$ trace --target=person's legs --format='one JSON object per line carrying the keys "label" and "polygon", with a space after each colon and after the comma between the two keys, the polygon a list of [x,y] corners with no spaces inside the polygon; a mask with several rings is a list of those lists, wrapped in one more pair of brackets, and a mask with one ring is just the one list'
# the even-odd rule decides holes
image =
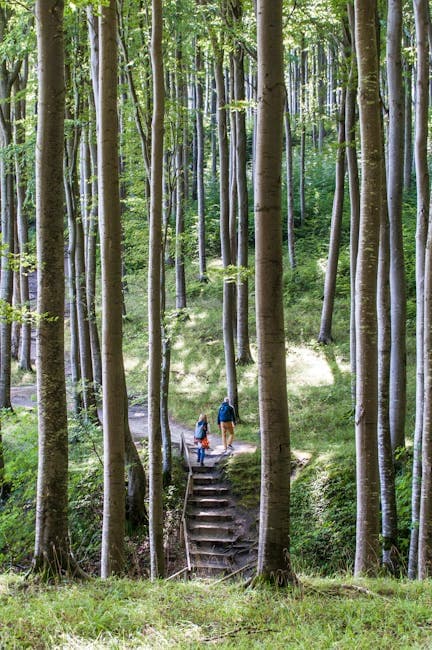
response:
{"label": "person's legs", "polygon": [[228,447],[231,446],[234,439],[234,427],[232,422],[229,422],[225,423],[227,426],[228,438],[227,445]]}
{"label": "person's legs", "polygon": [[225,450],[227,449],[226,432],[225,426],[226,424],[225,422],[221,422],[220,426],[222,441],[223,446]]}

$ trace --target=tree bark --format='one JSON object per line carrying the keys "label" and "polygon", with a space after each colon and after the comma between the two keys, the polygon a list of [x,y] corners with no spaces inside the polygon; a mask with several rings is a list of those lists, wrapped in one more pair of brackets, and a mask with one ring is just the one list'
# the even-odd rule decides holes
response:
{"label": "tree bark", "polygon": [[100,49],[99,76],[98,174],[102,280],[102,374],[104,453],[104,496],[101,571],[102,578],[121,573],[124,567],[125,496],[124,471],[125,445],[124,434],[124,401],[118,398],[124,393],[124,384],[122,358],[122,307],[121,238],[118,155],[117,72],[117,49],[116,4],[114,0],[110,0],[109,5],[100,6],[99,29],[99,45]]}
{"label": "tree bark", "polygon": [[[398,572],[399,556],[397,545],[397,521],[395,477],[391,439],[390,412],[390,381],[391,355],[390,288],[389,284],[390,262],[390,228],[387,201],[387,193],[383,190],[382,197],[379,248],[377,294],[378,340],[378,452],[382,522],[382,559],[383,563],[393,575]],[[384,142],[383,143],[382,178],[385,179]],[[382,185],[385,190],[386,185],[384,181]]]}
{"label": "tree bark", "polygon": [[164,80],[162,46],[162,37],[163,25],[161,0],[152,0],[152,28],[151,55],[153,74],[153,108],[152,131],[151,164],[150,219],[148,288],[149,355],[148,392],[149,482],[149,516],[150,562],[151,578],[154,580],[164,575],[163,523],[163,485],[161,448],[162,444],[160,410],[161,386],[161,365],[162,359],[161,342],[161,269],[163,186],[163,141],[164,119]]}
{"label": "tree bark", "polygon": [[305,43],[303,38],[301,47],[300,72],[300,126],[301,130],[300,135],[300,151],[299,162],[300,166],[299,173],[299,185],[300,207],[300,217],[301,225],[303,225],[305,221],[306,210],[305,199],[305,167],[306,145],[306,87],[306,77],[307,55]]}
{"label": "tree bark", "polygon": [[51,318],[41,318],[37,332],[37,380],[39,451],[36,505],[36,530],[33,569],[47,576],[70,572],[72,567],[68,535],[68,496],[67,492],[68,470],[68,448],[66,394],[64,363],[64,244],[63,221],[63,149],[65,92],[63,26],[63,2],[59,0],[37,0],[35,6],[38,52],[38,120],[36,158],[36,210],[38,277],[37,312],[42,315],[48,314]]}
{"label": "tree bark", "polygon": [[355,574],[374,574],[378,568],[379,554],[379,489],[377,439],[377,320],[376,305],[377,289],[376,285],[381,201],[382,197],[381,188],[382,163],[379,88],[379,71],[377,45],[377,9],[375,0],[355,0],[355,24],[359,82],[359,98],[362,169],[359,244],[356,280],[356,331],[357,335],[356,386],[356,415],[355,419],[357,480],[357,520]]}
{"label": "tree bark", "polygon": [[186,109],[186,86],[183,78],[184,72],[182,60],[182,53],[179,45],[176,56],[177,70],[176,83],[177,120],[176,167],[177,178],[176,185],[176,233],[175,256],[176,298],[176,308],[179,312],[186,308],[186,288],[185,273],[184,250],[185,212],[186,190],[185,186],[184,149],[186,144],[184,140],[184,122],[185,118],[184,113]]}
{"label": "tree bark", "polygon": [[[249,334],[249,285],[247,272],[249,268],[248,254],[249,242],[248,196],[246,167],[247,163],[246,136],[246,120],[245,111],[242,105],[245,99],[244,51],[240,44],[236,44],[233,57],[234,69],[234,97],[237,107],[235,114],[236,140],[236,176],[238,199],[238,246],[237,263],[240,268],[237,286],[237,364],[242,365],[247,365],[253,362],[250,349]],[[241,22],[241,3],[237,1],[237,20]]]}
{"label": "tree bark", "polygon": [[355,21],[353,5],[348,4],[347,9],[351,41],[351,48],[352,54],[349,74],[346,104],[346,150],[351,214],[350,225],[350,294],[351,298],[350,319],[350,350],[352,385],[352,400],[355,405],[356,383],[356,352],[355,293],[355,280],[357,263],[360,211],[360,195],[358,165],[356,142],[356,108],[357,86],[357,67],[355,37]]}
{"label": "tree bark", "polygon": [[[413,525],[416,513],[414,500],[418,486],[416,482],[419,477],[416,454],[421,452],[421,483],[418,525],[418,578],[424,579],[431,575],[432,551],[432,482],[431,478],[432,464],[432,405],[430,395],[432,388],[432,342],[430,329],[432,321],[430,292],[432,288],[431,282],[432,264],[430,254],[432,243],[432,235],[429,223],[429,207],[430,194],[427,149],[428,141],[429,69],[428,19],[428,3],[424,0],[413,0],[416,34],[417,64],[415,153],[417,196],[416,266],[417,342],[416,424],[414,442],[413,495]],[[410,562],[410,570],[414,573],[414,562]],[[414,538],[414,527],[411,534]],[[416,542],[412,538],[411,545]],[[415,547],[411,550],[415,555]]]}
{"label": "tree bark", "polygon": [[[26,189],[23,166],[20,154],[15,154],[15,169],[17,196],[16,214],[18,247],[20,255],[20,305],[28,310],[30,309],[29,280],[22,258],[28,254],[28,218],[24,206]],[[20,348],[18,358],[18,365],[21,370],[32,371],[31,358],[31,319],[25,317],[21,327]],[[15,99],[15,145],[22,148],[25,144],[25,132],[24,123],[26,115],[26,98]],[[28,64],[26,60],[23,75],[18,78],[15,85],[17,91],[22,91],[27,87]]]}
{"label": "tree bark", "polygon": [[204,71],[201,48],[197,47],[195,59],[196,73],[196,129],[197,135],[196,139],[197,143],[197,191],[198,213],[198,243],[199,265],[199,276],[200,282],[207,282],[206,253],[205,209],[204,170],[204,144],[205,146],[204,133],[203,114],[204,110],[203,97],[202,77]]}
{"label": "tree bark", "polygon": [[282,40],[282,0],[274,0],[270,3],[265,0],[258,0],[258,112],[255,205],[256,251],[256,307],[257,319],[259,400],[262,461],[258,561],[257,571],[258,578],[281,585],[292,582],[294,578],[290,563],[289,547],[290,473],[290,444],[287,397],[285,336],[283,319],[281,173],[283,134],[283,114],[285,95]]}
{"label": "tree bark", "polygon": [[342,99],[339,111],[338,142],[337,156],[336,160],[335,187],[332,214],[329,250],[326,272],[325,276],[324,295],[320,330],[318,338],[318,343],[329,344],[332,340],[331,330],[336,289],[337,269],[338,265],[342,224],[344,196],[345,164],[345,112],[346,92],[344,88],[342,95]]}
{"label": "tree bark", "polygon": [[288,104],[287,102],[285,113],[285,139],[286,161],[286,176],[287,198],[287,236],[289,260],[291,269],[296,268],[295,245],[294,222],[294,207],[293,184],[292,136],[291,125],[291,119]]}
{"label": "tree bark", "polygon": [[388,6],[387,35],[387,53],[388,106],[389,110],[388,123],[388,167],[387,185],[388,209],[390,224],[390,285],[391,307],[391,340],[389,413],[392,450],[405,445],[406,379],[406,290],[402,224],[403,155],[404,133],[404,96],[402,78],[401,42],[402,36],[402,0],[389,0]]}
{"label": "tree bark", "polygon": [[[218,111],[217,116],[219,147],[219,184],[220,206],[220,236],[223,266],[226,270],[232,262],[229,232],[229,151],[227,129],[226,102],[225,87],[223,69],[223,55],[214,35],[212,33]],[[237,374],[236,370],[233,329],[234,297],[230,281],[224,277],[223,286],[222,322],[228,395],[238,417],[239,417],[238,404]]]}

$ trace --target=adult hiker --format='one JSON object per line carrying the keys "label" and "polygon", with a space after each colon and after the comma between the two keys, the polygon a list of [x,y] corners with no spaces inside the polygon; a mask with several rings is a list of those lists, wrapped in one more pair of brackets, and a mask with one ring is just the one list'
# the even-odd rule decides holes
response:
{"label": "adult hiker", "polygon": [[218,413],[217,422],[221,432],[222,441],[225,451],[233,449],[232,443],[234,438],[234,429],[236,422],[234,407],[229,402],[229,397],[225,397],[219,409]]}

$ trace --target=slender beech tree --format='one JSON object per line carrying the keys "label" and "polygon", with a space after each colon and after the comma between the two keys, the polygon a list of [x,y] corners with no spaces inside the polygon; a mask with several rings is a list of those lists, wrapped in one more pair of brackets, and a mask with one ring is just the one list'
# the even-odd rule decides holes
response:
{"label": "slender beech tree", "polygon": [[353,4],[349,3],[347,9],[349,28],[349,33],[351,41],[351,56],[346,103],[346,151],[348,174],[351,213],[350,222],[350,294],[351,298],[350,313],[350,350],[352,385],[352,393],[353,403],[355,403],[356,350],[355,297],[355,281],[357,262],[360,209],[360,195],[356,138],[356,108],[357,86],[357,65],[355,41],[355,20]]}
{"label": "slender beech tree", "polygon": [[36,527],[33,569],[47,576],[69,571],[72,567],[69,549],[67,480],[68,476],[68,444],[66,394],[64,363],[64,306],[63,151],[65,94],[63,22],[64,7],[62,0],[37,0],[35,5],[38,57],[38,119],[36,157],[36,215],[38,274],[37,312],[42,315],[37,331],[37,378],[39,446],[36,506]]}
{"label": "slender beech tree", "polygon": [[391,573],[396,573],[398,569],[396,492],[395,487],[395,475],[391,441],[389,391],[391,343],[390,300],[389,274],[390,270],[390,229],[385,178],[384,141],[383,144],[382,169],[383,189],[381,203],[381,219],[380,224],[377,293],[378,347],[378,453],[380,484],[382,528],[382,561]]}
{"label": "slender beech tree", "polygon": [[[247,154],[246,115],[244,107],[245,97],[244,48],[240,42],[236,42],[234,46],[233,59],[234,72],[233,87],[234,100],[236,104],[235,118],[236,180],[238,207],[238,236],[237,263],[240,268],[237,286],[237,362],[240,366],[252,363],[249,339],[249,285],[247,273],[248,269],[249,228],[247,176]],[[237,30],[241,32],[243,11],[241,1],[231,2],[231,9]]]}
{"label": "slender beech tree", "polygon": [[[413,169],[412,125],[412,63],[405,56],[403,61],[404,73],[404,84],[405,88],[404,97],[405,102],[404,113],[404,159],[403,186],[405,191],[409,190],[411,186],[412,173]],[[407,50],[410,45],[410,39],[404,34],[404,46]]]}
{"label": "slender beech tree", "polygon": [[196,51],[195,59],[196,75],[195,85],[196,103],[196,131],[197,167],[196,171],[197,181],[198,225],[198,243],[199,265],[199,278],[201,282],[207,282],[206,255],[205,207],[204,170],[204,148],[205,144],[204,133],[204,113],[203,90],[203,76],[204,70],[202,50],[198,44]]}
{"label": "slender beech tree", "polygon": [[[22,61],[18,59],[13,65],[9,65],[7,58],[3,52],[0,56],[0,136],[3,153],[0,157],[0,214],[2,241],[2,249],[0,261],[1,272],[0,277],[0,300],[7,305],[12,305],[13,283],[13,273],[10,261],[10,256],[14,251],[15,200],[13,156],[9,155],[13,140],[12,112],[11,108],[12,90],[19,73]],[[11,407],[10,395],[11,379],[11,340],[12,324],[10,319],[0,319],[0,409]],[[4,41],[13,15],[11,7],[4,3],[0,8],[0,43]]]}
{"label": "slender beech tree", "polygon": [[161,340],[161,270],[163,187],[163,143],[164,121],[164,79],[162,45],[162,37],[163,25],[161,0],[152,0],[152,22],[151,55],[153,74],[153,109],[151,151],[150,206],[150,228],[148,290],[149,354],[148,397],[149,479],[149,516],[150,562],[151,579],[156,579],[164,576],[163,521],[163,488],[162,471],[160,405],[161,361],[162,363]]}
{"label": "slender beech tree", "polygon": [[300,143],[299,166],[299,186],[300,214],[301,224],[303,225],[305,221],[306,213],[305,186],[305,170],[306,148],[306,81],[307,59],[307,51],[304,36],[301,43],[300,64]]}
{"label": "slender beech tree", "polygon": [[345,130],[346,90],[344,89],[342,93],[342,99],[339,111],[338,122],[338,144],[336,160],[335,187],[331,224],[329,251],[325,278],[323,308],[322,307],[321,324],[318,339],[320,343],[327,344],[332,341],[331,330],[336,289],[337,270],[339,257],[342,223],[344,196],[345,164]]}
{"label": "slender beech tree", "polygon": [[289,107],[289,103],[287,100],[285,110],[285,141],[286,163],[286,176],[287,198],[287,234],[288,250],[290,266],[292,269],[296,267],[295,244],[294,225],[294,204],[293,181],[293,154],[291,120]]}
{"label": "slender beech tree", "polygon": [[412,526],[409,569],[410,575],[414,577],[417,569],[418,577],[423,579],[431,575],[432,553],[432,414],[431,392],[432,388],[431,290],[432,261],[430,255],[432,243],[432,235],[429,223],[430,217],[430,193],[427,151],[428,140],[429,50],[428,31],[429,17],[428,2],[424,0],[413,0],[416,36],[417,68],[415,123],[415,156],[417,199],[416,268],[416,288],[417,318],[416,329],[417,351],[416,415],[414,442],[412,509]]}
{"label": "slender beech tree", "polygon": [[381,178],[382,174],[381,125],[379,91],[379,62],[377,48],[377,11],[376,0],[355,0],[355,25],[359,86],[360,136],[362,157],[360,220],[358,256],[356,278],[356,334],[357,338],[356,381],[356,413],[355,418],[357,485],[357,520],[355,574],[374,573],[377,569],[379,561],[379,489],[377,439],[377,313],[376,309],[378,252],[381,203]]}
{"label": "slender beech tree", "polygon": [[[217,123],[219,150],[219,186],[220,208],[220,236],[223,268],[227,269],[232,262],[230,241],[229,222],[229,149],[227,125],[226,95],[223,62],[223,48],[216,36],[213,28],[210,32],[214,56],[214,68],[216,84],[217,106]],[[234,308],[234,296],[230,279],[224,277],[223,288],[222,323],[225,357],[225,361],[228,395],[238,416],[238,398],[237,375],[235,359],[233,324]]]}
{"label": "slender beech tree", "polygon": [[183,62],[183,55],[180,36],[177,36],[178,40],[176,52],[176,102],[177,106],[176,125],[176,221],[175,232],[176,236],[175,245],[175,267],[176,289],[176,308],[179,312],[186,308],[186,291],[184,237],[185,231],[185,207],[187,195],[186,186],[185,151],[187,144],[185,137],[186,133],[187,87]]}
{"label": "slender beech tree", "polygon": [[256,301],[258,357],[259,404],[262,458],[259,539],[257,577],[284,586],[294,580],[289,551],[290,497],[290,443],[287,394],[285,338],[283,317],[281,169],[283,138],[283,116],[285,96],[282,37],[282,0],[258,0],[257,7],[258,73],[258,108],[255,201],[256,262]]}
{"label": "slender beech tree", "polygon": [[404,121],[404,95],[402,79],[402,62],[401,51],[402,29],[402,0],[389,0],[387,15],[387,49],[386,53],[387,65],[388,100],[388,149],[387,182],[388,211],[390,222],[390,276],[391,322],[390,395],[390,425],[392,448],[403,447],[405,443],[406,374],[406,289],[402,226],[402,212]]}
{"label": "slender beech tree", "polygon": [[429,200],[430,194],[427,156],[428,110],[428,54],[426,14],[427,9],[424,2],[414,2],[414,12],[416,23],[417,70],[415,115],[415,139],[414,150],[416,173],[417,203],[416,252],[416,300],[417,304],[416,317],[416,408],[413,453],[413,471],[411,503],[411,532],[408,567],[408,576],[413,580],[418,576],[419,527],[422,480],[422,443],[425,393],[424,366],[424,340],[425,336],[424,323],[425,312],[422,307],[425,297],[425,260],[429,213]]}
{"label": "slender beech tree", "polygon": [[122,573],[124,562],[125,500],[124,469],[125,444],[124,439],[124,401],[118,397],[124,394],[122,347],[122,303],[121,238],[118,155],[117,72],[116,0],[110,0],[109,4],[100,6],[99,29],[99,83],[98,166],[102,285],[102,375],[104,454],[104,493],[101,572],[103,578]]}
{"label": "slender beech tree", "polygon": [[[23,150],[25,146],[26,97],[22,95],[27,86],[28,74],[28,56],[23,62],[23,68],[15,83],[15,93],[22,96],[15,97],[15,111],[14,132],[15,154],[16,202],[17,237],[20,256],[19,284],[20,290],[20,303],[23,308],[30,309],[30,300],[28,268],[26,264],[26,256],[28,252],[28,217],[25,207],[25,200],[27,183]],[[20,347],[18,358],[19,369],[26,371],[32,371],[31,358],[31,319],[25,317],[21,326]]]}

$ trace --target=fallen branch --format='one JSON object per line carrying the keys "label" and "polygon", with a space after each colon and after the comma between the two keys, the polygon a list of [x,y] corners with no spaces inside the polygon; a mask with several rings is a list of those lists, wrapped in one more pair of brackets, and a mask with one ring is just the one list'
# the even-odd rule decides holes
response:
{"label": "fallen branch", "polygon": [[220,583],[234,576],[255,564],[255,562],[250,562],[242,567],[227,575],[217,580],[212,583],[212,586],[216,584]]}

